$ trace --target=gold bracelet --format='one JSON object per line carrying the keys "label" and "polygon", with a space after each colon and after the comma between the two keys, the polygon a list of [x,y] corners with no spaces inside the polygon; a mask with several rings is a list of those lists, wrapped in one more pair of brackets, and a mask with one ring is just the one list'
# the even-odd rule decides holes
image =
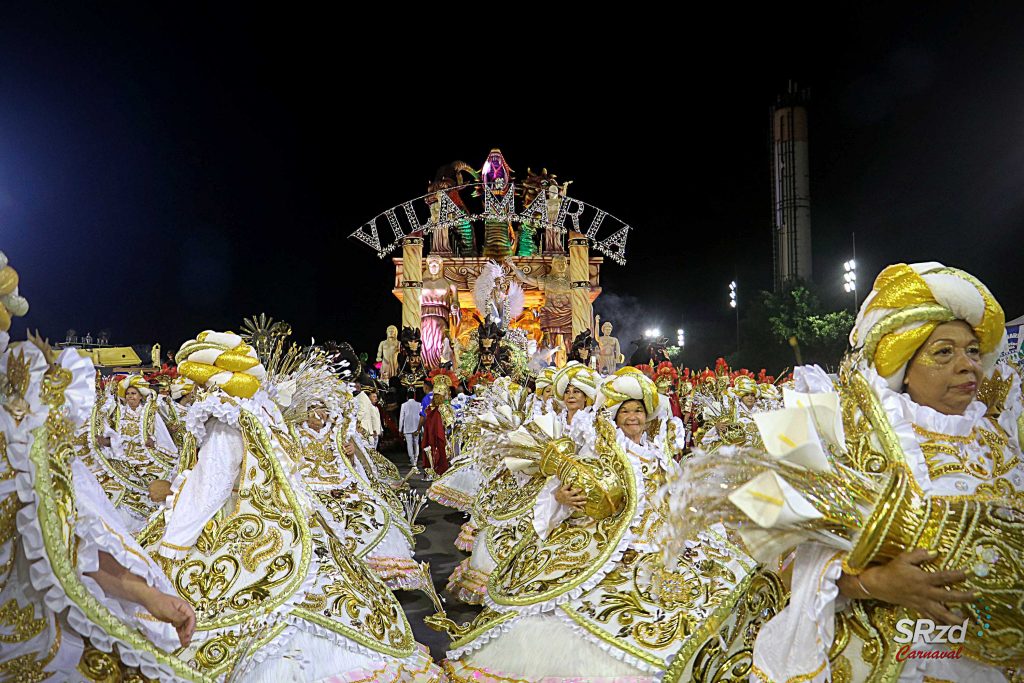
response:
{"label": "gold bracelet", "polygon": [[862,582],[859,576],[855,575],[851,575],[855,580],[860,588],[866,596],[870,598],[872,597],[870,593],[866,588]]}

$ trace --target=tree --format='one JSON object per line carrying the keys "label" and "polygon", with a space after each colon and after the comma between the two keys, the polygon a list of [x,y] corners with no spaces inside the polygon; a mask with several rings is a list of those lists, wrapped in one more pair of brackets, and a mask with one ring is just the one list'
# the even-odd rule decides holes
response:
{"label": "tree", "polygon": [[851,313],[845,310],[837,311],[826,311],[816,293],[805,282],[795,281],[778,293],[763,292],[763,304],[766,311],[771,331],[777,343],[788,344],[791,338],[795,338],[803,353],[803,361],[807,363],[814,362],[829,366],[837,365],[846,348],[848,335],[854,324],[854,319]]}

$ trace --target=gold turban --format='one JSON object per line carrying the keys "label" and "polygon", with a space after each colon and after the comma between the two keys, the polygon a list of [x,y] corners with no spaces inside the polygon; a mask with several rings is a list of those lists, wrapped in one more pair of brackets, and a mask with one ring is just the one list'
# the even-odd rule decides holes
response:
{"label": "gold turban", "polygon": [[536,390],[538,394],[544,389],[554,384],[554,379],[558,370],[555,366],[549,366],[542,369],[536,376],[535,383]]}
{"label": "gold turban", "polygon": [[9,265],[5,254],[0,251],[0,332],[6,332],[10,327],[13,317],[24,316],[28,311],[28,302],[23,297],[19,296],[18,289],[19,278],[17,272]]}
{"label": "gold turban", "polygon": [[219,388],[232,396],[250,399],[260,387],[260,381],[267,375],[254,349],[243,342],[240,336],[230,332],[222,333],[204,330],[196,339],[185,342],[176,354],[179,374],[206,388]]}
{"label": "gold turban", "polygon": [[128,388],[136,388],[143,397],[148,397],[152,392],[148,382],[141,375],[128,375],[121,380],[118,384],[117,389],[118,396],[122,399],[124,399]]}
{"label": "gold turban", "polygon": [[555,396],[561,400],[565,392],[570,385],[575,387],[584,393],[588,398],[588,404],[593,402],[597,395],[599,381],[600,377],[597,372],[582,364],[577,361],[570,361],[557,372],[554,377]]}
{"label": "gold turban", "polygon": [[627,366],[620,369],[605,379],[600,388],[604,401],[603,407],[608,408],[614,417],[622,404],[629,400],[640,400],[643,404],[648,418],[654,417],[660,402],[660,398],[655,383],[641,371],[634,367]]}
{"label": "gold turban", "polygon": [[901,390],[907,364],[936,327],[943,322],[963,321],[970,325],[980,342],[983,368],[986,374],[990,372],[1006,343],[1004,312],[987,287],[969,273],[934,262],[914,264],[898,264],[887,267],[877,276],[872,290],[860,309],[855,326],[850,336],[850,344],[855,349],[861,349],[868,364],[874,367],[894,391]]}
{"label": "gold turban", "polygon": [[760,390],[756,381],[748,376],[742,375],[735,378],[732,386],[728,391],[729,394],[737,398],[748,395],[753,395],[760,398]]}
{"label": "gold turban", "polygon": [[177,376],[171,383],[171,395],[173,400],[177,400],[191,393],[195,388],[195,383],[186,377],[182,376]]}

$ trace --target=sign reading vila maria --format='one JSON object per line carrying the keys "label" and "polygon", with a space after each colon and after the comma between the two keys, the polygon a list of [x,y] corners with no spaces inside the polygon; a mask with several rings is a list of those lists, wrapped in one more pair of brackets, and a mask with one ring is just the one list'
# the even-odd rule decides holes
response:
{"label": "sign reading vila maria", "polygon": [[529,169],[523,181],[517,181],[499,150],[494,149],[479,171],[462,162],[453,162],[439,169],[426,194],[386,210],[349,235],[372,248],[381,259],[398,248],[407,236],[417,233],[430,237],[432,253],[466,256],[531,256],[537,254],[557,254],[565,251],[565,235],[571,231],[585,235],[593,247],[620,265],[625,263],[626,244],[631,226],[602,209],[568,196],[566,191],[571,181],[561,182],[545,169],[537,173]]}

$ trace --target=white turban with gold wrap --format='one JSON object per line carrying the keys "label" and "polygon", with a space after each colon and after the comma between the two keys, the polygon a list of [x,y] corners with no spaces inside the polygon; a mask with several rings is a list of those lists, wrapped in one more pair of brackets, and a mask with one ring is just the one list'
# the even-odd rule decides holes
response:
{"label": "white turban with gold wrap", "polygon": [[16,271],[8,265],[8,259],[4,253],[0,251],[0,332],[6,332],[10,328],[12,317],[24,316],[28,311],[28,301],[19,295],[18,290],[19,277]]}
{"label": "white turban with gold wrap", "polygon": [[577,361],[570,361],[555,374],[553,383],[556,397],[561,399],[569,386],[574,386],[585,394],[591,402],[596,398],[600,376],[597,372]]}
{"label": "white turban with gold wrap", "polygon": [[549,366],[542,369],[537,375],[535,381],[535,386],[538,393],[542,390],[553,385],[555,376],[558,370],[555,366]]}
{"label": "white turban with gold wrap", "polygon": [[138,390],[143,397],[148,397],[152,392],[148,382],[141,375],[128,375],[119,382],[117,388],[117,393],[120,398],[124,399],[128,388],[134,388]]}
{"label": "white turban with gold wrap", "polygon": [[872,291],[863,303],[850,336],[850,344],[855,349],[862,349],[867,363],[876,369],[894,391],[901,391],[904,376],[908,363],[938,325],[944,322],[963,321],[970,325],[980,342],[983,369],[986,375],[991,371],[1006,342],[1004,311],[984,284],[966,272],[934,262],[912,264],[898,264],[887,267],[876,278]]}
{"label": "white turban with gold wrap", "polygon": [[179,374],[208,389],[219,388],[232,396],[250,399],[259,389],[261,380],[266,376],[266,372],[253,348],[244,343],[240,336],[231,332],[203,331],[196,339],[185,342],[176,354]]}
{"label": "white turban with gold wrap", "polygon": [[601,393],[604,399],[603,407],[609,410],[614,418],[622,404],[629,400],[637,400],[642,402],[648,418],[654,417],[658,409],[661,400],[655,383],[641,371],[634,367],[627,366],[620,369],[603,381],[600,388]]}
{"label": "white turban with gold wrap", "polygon": [[734,378],[732,386],[728,389],[728,393],[734,397],[738,398],[749,395],[753,395],[758,398],[760,397],[760,388],[755,379],[745,375],[741,375]]}
{"label": "white turban with gold wrap", "polygon": [[179,376],[174,378],[170,386],[172,400],[178,400],[192,392],[196,386],[194,382],[188,378],[183,376]]}

